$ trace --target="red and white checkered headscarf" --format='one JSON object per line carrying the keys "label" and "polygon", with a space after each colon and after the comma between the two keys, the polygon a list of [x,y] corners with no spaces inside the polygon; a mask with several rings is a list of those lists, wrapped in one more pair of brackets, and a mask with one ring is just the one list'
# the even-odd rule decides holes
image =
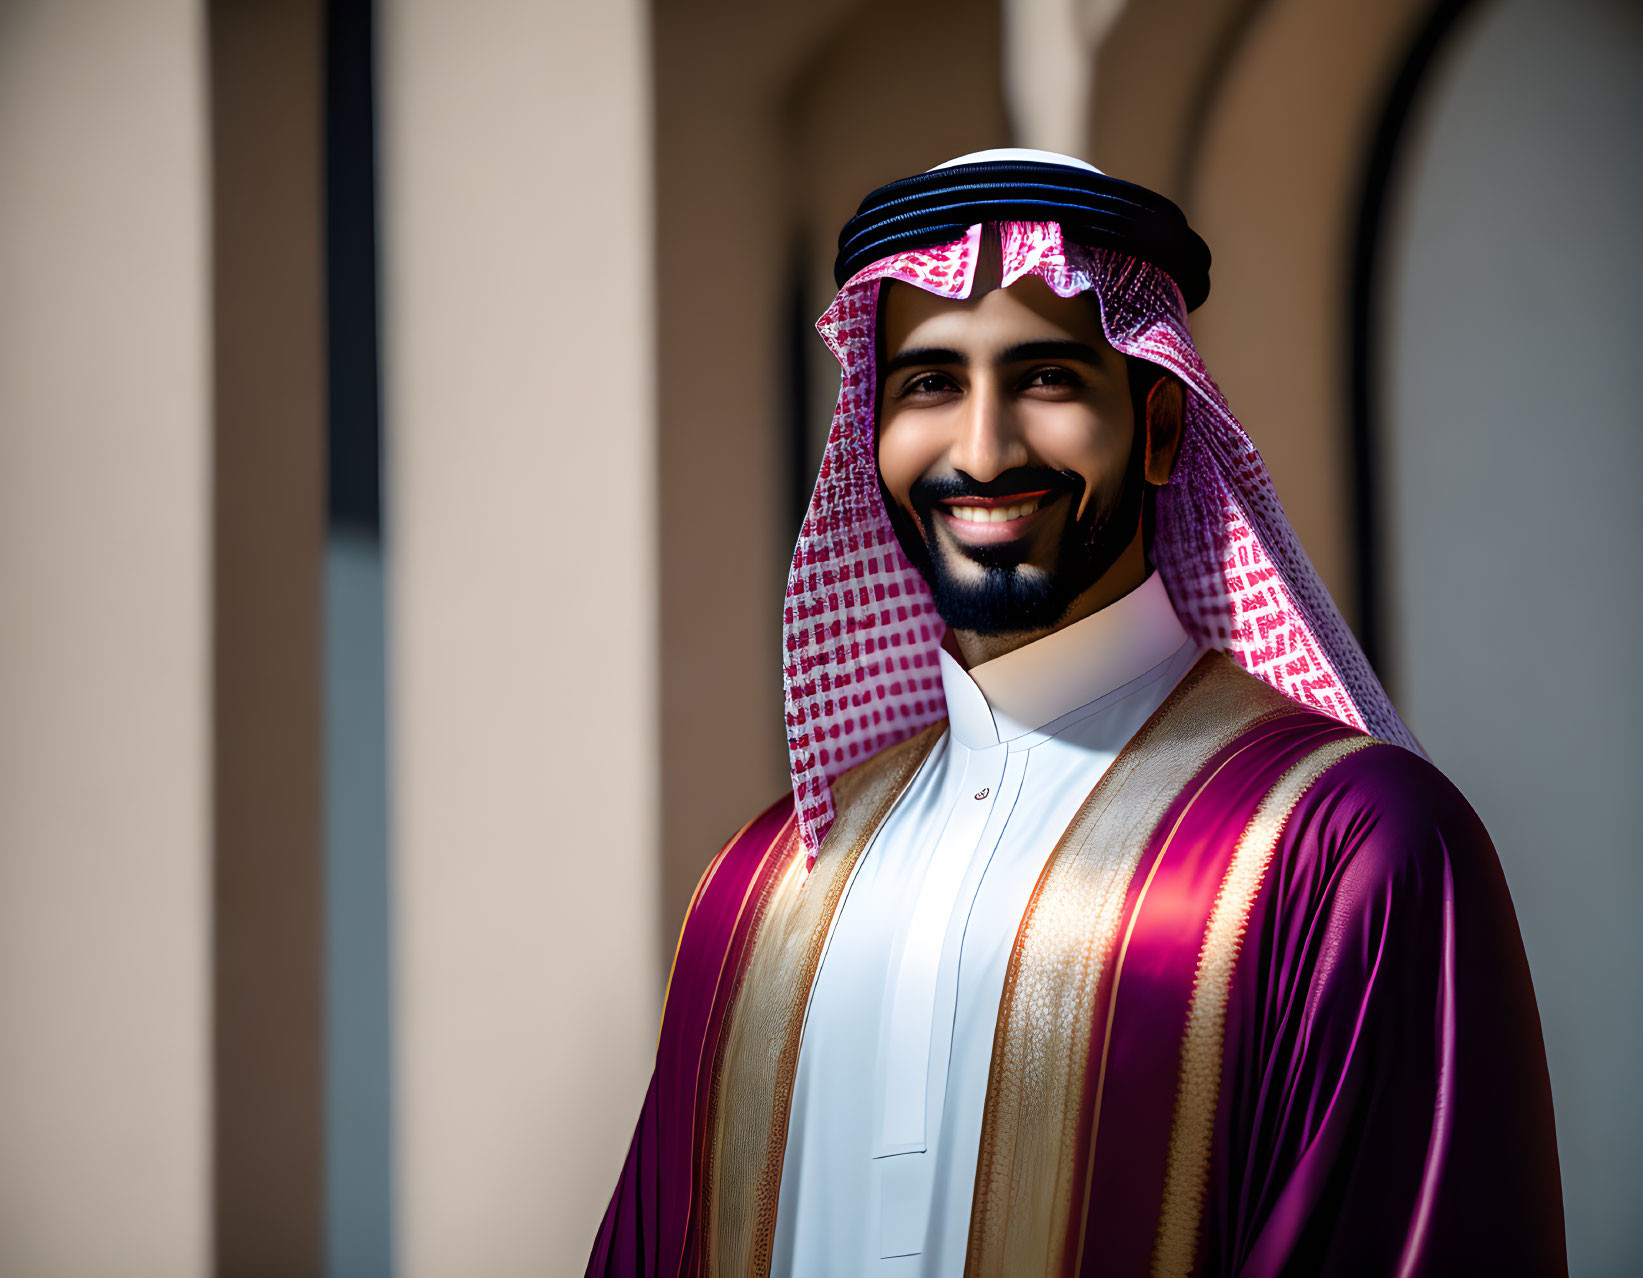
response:
{"label": "red and white checkered headscarf", "polygon": [[[1223,649],[1245,669],[1294,699],[1386,740],[1417,749],[1293,532],[1256,448],[1237,422],[1192,345],[1181,290],[1161,269],[1120,253],[1065,243],[1059,223],[999,223],[1003,287],[1033,273],[1064,298],[1090,289],[1098,298],[1106,339],[1120,352],[1150,361],[1180,378],[1186,393],[1182,443],[1172,478],[1157,494],[1153,558],[1184,627],[1202,646]],[[983,228],[978,224],[952,244],[898,253],[862,269],[846,282],[816,327],[843,368],[841,389],[818,478],[792,560],[784,609],[784,682],[791,771],[800,828],[812,857],[834,818],[831,781],[873,754],[915,733],[947,713],[937,655],[945,630],[924,580],[901,550],[881,500],[875,445],[875,322],[880,279],[895,279],[956,300],[970,296]]]}

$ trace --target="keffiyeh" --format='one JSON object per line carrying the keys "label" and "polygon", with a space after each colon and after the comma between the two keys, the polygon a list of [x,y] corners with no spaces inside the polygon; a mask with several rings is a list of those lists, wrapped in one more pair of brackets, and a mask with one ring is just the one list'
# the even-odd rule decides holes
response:
{"label": "keffiyeh", "polygon": [[[1174,474],[1157,495],[1153,559],[1184,626],[1201,645],[1225,651],[1245,669],[1292,698],[1373,735],[1418,750],[1288,524],[1261,457],[1231,412],[1192,344],[1182,290],[1162,268],[1114,249],[1068,242],[1060,222],[998,222],[1003,287],[1033,273],[1062,297],[1091,290],[1098,301],[1106,338],[1116,350],[1154,363],[1180,379],[1186,394],[1182,441]],[[969,296],[980,250],[983,225],[977,222],[952,242],[897,252],[854,271],[816,326],[842,368],[841,389],[817,480],[794,553],[784,604],[784,692],[792,781],[801,833],[813,857],[834,817],[831,784],[841,773],[946,715],[937,655],[945,630],[925,582],[898,545],[879,490],[875,441],[875,324],[880,280],[899,280],[954,300]]]}

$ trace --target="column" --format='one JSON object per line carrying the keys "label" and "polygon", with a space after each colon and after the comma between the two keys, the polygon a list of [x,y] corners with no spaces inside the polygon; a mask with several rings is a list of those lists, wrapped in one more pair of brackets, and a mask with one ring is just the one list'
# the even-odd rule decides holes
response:
{"label": "column", "polygon": [[659,998],[656,932],[657,651],[648,57],[644,7],[632,0],[600,5],[389,0],[379,14],[384,309],[385,534],[395,909],[396,1255],[405,1275],[578,1273],[629,1138],[653,1055]]}

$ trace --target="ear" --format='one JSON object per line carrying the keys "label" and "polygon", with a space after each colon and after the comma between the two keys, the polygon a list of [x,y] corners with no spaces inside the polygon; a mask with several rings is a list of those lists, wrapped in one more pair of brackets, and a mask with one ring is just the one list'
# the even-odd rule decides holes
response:
{"label": "ear", "polygon": [[1164,485],[1172,474],[1179,451],[1184,415],[1184,395],[1182,386],[1175,378],[1167,376],[1159,379],[1148,393],[1146,404],[1146,449],[1144,471],[1146,481],[1156,486]]}

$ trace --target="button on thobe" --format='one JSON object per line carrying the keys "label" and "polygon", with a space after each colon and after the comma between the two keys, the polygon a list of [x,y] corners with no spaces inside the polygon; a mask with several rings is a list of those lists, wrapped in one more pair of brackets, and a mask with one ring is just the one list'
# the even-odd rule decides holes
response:
{"label": "button on thobe", "polygon": [[968,671],[946,650],[940,658],[949,725],[858,862],[832,924],[807,1008],[790,1114],[771,1273],[799,1278],[862,1274],[945,1276],[962,1272],[997,1007],[1017,929],[1043,865],[1078,808],[1126,742],[1164,700],[1198,656],[1155,573],[1128,595],[1092,616]]}

